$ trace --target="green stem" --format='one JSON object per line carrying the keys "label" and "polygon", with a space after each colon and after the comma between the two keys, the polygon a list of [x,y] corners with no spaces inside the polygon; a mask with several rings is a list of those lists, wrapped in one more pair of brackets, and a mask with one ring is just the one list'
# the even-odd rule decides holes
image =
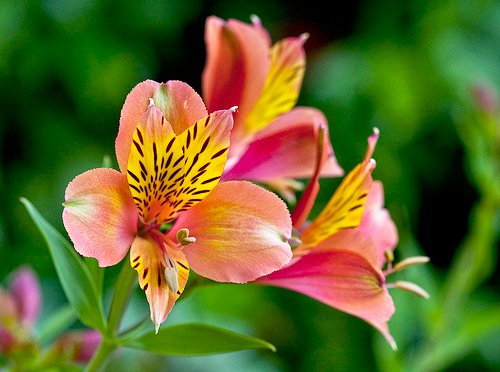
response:
{"label": "green stem", "polygon": [[114,337],[120,325],[124,311],[136,284],[136,278],[135,271],[131,268],[128,255],[127,255],[116,282],[115,290],[108,317],[108,335]]}
{"label": "green stem", "polygon": [[86,368],[85,367],[85,372],[96,372],[103,368],[108,360],[112,352],[116,347],[115,345],[110,343],[105,339],[103,339]]}
{"label": "green stem", "polygon": [[85,370],[89,372],[97,371],[102,368],[109,359],[112,353],[117,347],[116,337],[126,306],[135,287],[136,281],[135,271],[131,268],[128,254],[124,261],[123,265],[116,282],[115,289],[108,316],[108,322],[106,332],[102,334],[103,338],[98,348]]}

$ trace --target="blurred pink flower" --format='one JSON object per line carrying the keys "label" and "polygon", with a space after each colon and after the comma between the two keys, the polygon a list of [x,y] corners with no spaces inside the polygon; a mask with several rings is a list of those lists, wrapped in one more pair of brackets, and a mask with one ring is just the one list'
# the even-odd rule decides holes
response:
{"label": "blurred pink flower", "polygon": [[130,249],[130,264],[137,271],[140,287],[145,291],[150,307],[150,315],[157,331],[184,289],[188,279],[190,267],[199,274],[215,281],[244,283],[279,269],[291,259],[292,253],[287,241],[291,235],[291,219],[285,204],[274,194],[249,182],[237,181],[219,183],[226,161],[235,108],[207,113],[202,98],[188,85],[179,81],[170,81],[164,84],[149,80],[139,84],[129,93],[123,107],[116,144],[116,153],[120,171],[108,168],[94,169],[77,176],[66,188],[63,216],[64,225],[78,252],[84,256],[97,258],[100,266],[114,265],[121,261]]}
{"label": "blurred pink flower", "polygon": [[39,283],[35,273],[29,267],[23,266],[14,271],[11,275],[9,290],[6,291],[0,288],[0,353],[7,354],[14,348],[20,348],[27,344],[31,343],[30,336],[31,328],[39,315],[41,300]]}
{"label": "blurred pink flower", "polygon": [[[13,352],[20,353],[27,353],[36,349],[36,340],[33,334],[33,327],[38,319],[41,308],[41,291],[39,281],[35,272],[26,265],[15,270],[11,276],[9,291],[5,291],[0,288],[0,354],[7,356]],[[60,351],[55,355],[64,354],[67,359],[74,362],[85,362],[89,361],[96,349],[101,336],[96,330],[79,330],[66,332],[55,341],[56,348]]]}
{"label": "blurred pink flower", "polygon": [[[227,165],[224,171],[223,180],[252,180],[268,184],[289,200],[294,200],[294,192],[302,185],[294,179],[311,177],[314,167],[316,146],[319,126],[323,126],[327,132],[326,118],[319,110],[309,107],[295,107],[301,89],[305,68],[305,54],[303,46],[308,36],[304,34],[297,37],[285,38],[272,45],[270,36],[257,17],[252,17],[252,24],[247,24],[234,19],[226,21],[214,16],[206,18],[205,39],[207,54],[206,64],[202,76],[202,86],[203,96],[209,111],[218,110],[225,107],[238,106],[238,111],[235,116]],[[341,176],[343,171],[337,162],[328,136],[324,144],[324,152],[328,154],[321,171],[322,176]]]}

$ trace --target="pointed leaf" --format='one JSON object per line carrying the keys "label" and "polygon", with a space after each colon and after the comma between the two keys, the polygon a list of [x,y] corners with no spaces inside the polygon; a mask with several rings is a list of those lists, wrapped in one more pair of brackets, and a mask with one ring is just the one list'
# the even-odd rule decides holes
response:
{"label": "pointed leaf", "polygon": [[164,355],[200,355],[225,353],[253,349],[267,349],[272,351],[276,351],[275,347],[271,344],[263,340],[253,337],[239,334],[225,329],[203,324],[191,323],[193,324],[181,324],[175,325],[161,329],[156,335],[152,332],[132,341],[128,346],[129,347]]}
{"label": "pointed leaf", "polygon": [[90,327],[103,330],[105,326],[101,303],[97,288],[86,265],[68,241],[52,226],[47,221],[27,199],[21,197],[21,200],[33,220],[46,240],[55,268],[64,291],[69,302],[82,322]]}

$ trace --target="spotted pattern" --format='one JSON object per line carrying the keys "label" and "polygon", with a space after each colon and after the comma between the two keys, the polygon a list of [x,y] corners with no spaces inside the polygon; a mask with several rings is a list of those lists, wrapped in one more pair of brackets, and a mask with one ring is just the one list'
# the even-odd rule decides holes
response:
{"label": "spotted pattern", "polygon": [[229,135],[232,123],[231,111],[218,111],[196,122],[177,137],[159,110],[153,107],[149,111],[147,122],[138,124],[133,136],[133,140],[128,165],[127,174],[129,186],[134,201],[139,210],[140,217],[145,224],[162,224],[173,220],[181,213],[204,199],[218,183],[225,165],[229,143]]}
{"label": "spotted pattern", "polygon": [[302,50],[302,41],[297,40],[297,38],[289,38],[276,43],[270,51],[271,57],[271,66],[261,95],[255,106],[245,121],[245,126],[248,133],[257,132],[265,127],[279,115],[287,112],[295,106],[298,98],[305,70],[305,56]]}
{"label": "spotted pattern", "polygon": [[146,238],[139,244],[133,244],[130,255],[130,263],[132,267],[137,272],[140,288],[145,291],[151,306],[159,305],[160,309],[163,307],[159,303],[173,303],[182,293],[188,280],[189,270],[188,264],[184,257],[172,257],[178,269],[178,277],[179,287],[176,293],[172,293],[167,284],[164,274],[165,262],[161,256],[163,249],[159,248],[154,240],[150,238]]}
{"label": "spotted pattern", "polygon": [[355,228],[360,224],[367,196],[372,183],[372,179],[371,174],[375,166],[374,162],[369,160],[365,160],[351,171],[341,183],[328,203],[322,211],[316,218],[303,232],[301,237],[302,245],[305,247],[315,246],[325,239],[337,232],[344,229]]}

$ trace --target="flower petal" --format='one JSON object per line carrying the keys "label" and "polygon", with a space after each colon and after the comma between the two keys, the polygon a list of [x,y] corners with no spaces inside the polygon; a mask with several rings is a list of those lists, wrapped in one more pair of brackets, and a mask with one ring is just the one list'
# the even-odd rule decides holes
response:
{"label": "flower petal", "polygon": [[194,123],[208,115],[204,102],[197,92],[189,85],[181,81],[172,80],[161,84],[155,92],[153,98],[155,106],[159,108],[165,118],[172,126],[173,131],[178,135],[184,131]]}
{"label": "flower petal", "polygon": [[209,112],[215,111],[229,107],[238,106],[238,114],[235,119],[234,138],[241,136],[244,129],[243,122],[258,100],[264,86],[270,66],[269,54],[270,40],[265,30],[258,24],[251,25],[232,19],[225,21],[217,17],[212,16],[207,18],[205,28],[206,62],[202,77],[202,87],[203,97]]}
{"label": "flower petal", "polygon": [[25,326],[30,326],[34,324],[40,312],[41,300],[41,295],[39,282],[35,272],[28,267],[22,267],[14,272],[11,287],[11,292],[16,304],[18,315]]}
{"label": "flower petal", "polygon": [[8,323],[12,323],[13,319],[17,318],[18,315],[15,301],[12,294],[0,288],[0,325]]}
{"label": "flower petal", "polygon": [[138,212],[129,191],[126,176],[115,170],[107,168],[101,168],[88,171],[76,177],[68,186],[66,190],[63,214],[64,225],[77,251],[84,256],[97,258],[100,266],[108,266],[116,264],[124,258],[133,240],[137,230],[137,224]]}
{"label": "flower petal", "polygon": [[321,249],[313,250],[307,254],[295,260],[288,266],[276,272],[257,280],[258,283],[276,286],[292,290],[313,298],[339,310],[361,318],[379,330],[394,348],[395,344],[389,332],[387,324],[395,310],[392,299],[384,284],[385,279],[381,271],[360,252],[364,250],[374,250],[371,241],[352,231],[347,231],[336,234],[329,241],[330,245]]}
{"label": "flower petal", "polygon": [[174,233],[181,228],[188,228],[191,236],[196,237],[196,242],[185,247],[183,251],[194,271],[201,275],[216,281],[244,283],[279,269],[290,260],[292,253],[287,241],[291,236],[291,219],[285,204],[274,194],[249,182],[239,181],[221,182],[204,200],[186,212],[180,215],[172,231]]}
{"label": "flower petal", "polygon": [[129,154],[132,144],[132,136],[137,125],[148,108],[151,98],[170,124],[176,134],[180,133],[193,123],[207,115],[205,106],[200,96],[187,84],[183,82],[174,80],[163,83],[159,83],[151,80],[147,80],[136,85],[128,95],[121,112],[120,125],[119,132],[115,144],[117,159],[120,169],[124,174],[126,170]]}
{"label": "flower petal", "polygon": [[277,42],[270,50],[271,65],[267,75],[265,84],[259,99],[245,120],[245,133],[251,135],[263,129],[273,121],[278,116],[291,110],[297,102],[301,87],[305,69],[305,54],[303,45],[307,37],[303,35],[299,37],[290,37]]}
{"label": "flower petal", "polygon": [[374,181],[368,194],[361,222],[358,228],[362,233],[370,237],[373,241],[377,249],[377,259],[379,267],[382,267],[386,260],[385,252],[388,250],[393,251],[398,243],[398,234],[396,226],[391,217],[388,210],[383,207],[384,203],[384,199],[383,184],[379,181]]}
{"label": "flower petal", "polygon": [[176,218],[178,214],[186,210],[200,201],[217,185],[225,165],[230,133],[232,126],[232,110],[217,111],[195,123],[177,137],[159,110],[152,104],[142,121],[138,125],[133,137],[133,145],[130,153],[128,169],[128,180],[133,198],[140,211],[140,215],[145,224],[167,222]]}
{"label": "flower petal", "polygon": [[378,135],[378,131],[376,131],[376,137],[370,136],[368,142],[368,149],[363,161],[354,168],[345,178],[336,190],[329,202],[314,220],[314,221],[305,228],[302,234],[302,252],[318,244],[323,240],[341,230],[346,229],[355,228],[360,224],[363,213],[365,202],[372,183],[372,179],[371,175],[375,166],[375,161],[371,158]]}
{"label": "flower petal", "polygon": [[[246,151],[233,167],[227,170],[224,176],[225,180],[251,180],[264,181],[282,178],[302,178],[311,177],[314,171],[316,160],[318,138],[318,130],[320,126],[328,127],[325,116],[318,110],[304,107],[294,109],[278,118],[251,143]],[[324,142],[324,152],[329,155],[322,169],[322,176],[339,176],[344,173],[337,162],[326,130],[327,141]]]}
{"label": "flower petal", "polygon": [[132,143],[132,136],[138,123],[143,115],[147,111],[149,104],[149,99],[153,97],[160,84],[158,82],[151,80],[146,80],[136,85],[127,96],[121,111],[119,130],[115,143],[115,149],[118,163],[120,170],[124,173],[126,172],[129,154]]}
{"label": "flower petal", "polygon": [[170,289],[164,274],[165,264],[165,258],[161,241],[155,239],[151,236],[143,237],[138,236],[134,241],[131,248],[130,261],[131,265],[137,272],[140,287],[145,291],[150,308],[150,316],[155,326],[156,333],[167,317],[172,308],[184,289],[187,281],[189,271],[189,267],[181,252],[175,251],[168,251],[169,256],[173,259],[178,266],[178,288],[175,294]]}

